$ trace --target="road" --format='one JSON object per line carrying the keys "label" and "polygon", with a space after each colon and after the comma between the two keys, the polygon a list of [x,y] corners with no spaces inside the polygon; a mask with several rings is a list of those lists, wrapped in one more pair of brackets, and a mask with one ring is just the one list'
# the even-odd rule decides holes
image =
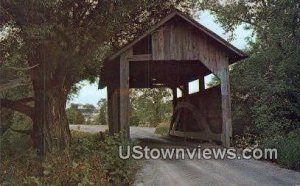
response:
{"label": "road", "polygon": [[[259,186],[268,185],[289,185],[300,186],[300,173],[294,171],[281,168],[271,163],[257,160],[202,160],[195,159],[189,160],[165,160],[160,159],[156,160],[142,160],[142,165],[136,176],[136,180],[135,185],[168,186],[182,185],[186,186],[207,185],[213,186],[222,185],[230,186],[231,185],[255,185]],[[131,135],[132,139],[141,141],[142,145],[166,147],[168,146],[185,147],[198,146],[195,143],[179,141],[178,139],[164,138],[154,134],[154,129],[150,128],[136,127],[131,127]],[[81,126],[80,130],[88,132],[98,132],[107,129],[106,127],[94,126]],[[71,129],[78,129],[78,127],[71,126]],[[201,147],[204,147],[208,144],[201,144]]]}

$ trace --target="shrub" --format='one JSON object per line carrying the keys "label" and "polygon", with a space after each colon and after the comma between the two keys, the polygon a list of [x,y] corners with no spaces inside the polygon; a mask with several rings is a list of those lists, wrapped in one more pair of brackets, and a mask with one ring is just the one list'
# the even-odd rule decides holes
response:
{"label": "shrub", "polygon": [[85,119],[82,113],[77,109],[71,107],[71,108],[66,109],[66,113],[67,117],[69,123],[74,124],[83,124],[85,123]]}
{"label": "shrub", "polygon": [[126,139],[123,134],[115,134],[114,136],[110,136],[106,135],[104,141],[100,144],[101,146],[101,152],[100,156],[103,161],[103,166],[107,173],[110,182],[115,184],[113,185],[120,185],[129,184],[133,183],[134,173],[134,169],[132,169],[132,168],[134,164],[133,159],[124,160],[119,157],[119,149],[120,145],[123,148],[133,145],[133,144]]}
{"label": "shrub", "polygon": [[249,132],[246,132],[241,135],[234,135],[232,142],[232,144],[234,147],[241,148],[250,148],[257,147],[259,142],[258,137],[255,135]]}
{"label": "shrub", "polygon": [[163,136],[167,136],[169,133],[169,127],[170,129],[169,123],[165,122],[163,123],[161,123],[156,127],[155,132],[157,134],[159,134]]}
{"label": "shrub", "polygon": [[69,153],[54,154],[50,155],[42,162],[38,159],[31,149],[23,150],[22,152],[13,154],[8,154],[1,149],[0,180],[0,185],[128,185],[132,183],[134,176],[134,165],[132,160],[121,160],[118,156],[118,146],[128,144],[130,143],[120,135],[112,136],[95,134],[91,134],[80,132],[72,132],[73,139],[70,151]]}
{"label": "shrub", "polygon": [[3,154],[4,152],[8,155],[13,156],[27,150],[31,147],[31,140],[29,135],[25,133],[20,133],[13,130],[18,130],[25,131],[30,130],[32,127],[31,120],[27,117],[24,115],[18,113],[14,113],[14,117],[12,119],[12,123],[10,127],[0,136],[0,149]]}
{"label": "shrub", "polygon": [[300,170],[300,138],[299,134],[297,135],[294,133],[295,134],[291,134],[287,137],[278,136],[276,137],[264,140],[262,147],[267,148],[276,148],[278,152],[278,154],[277,163],[280,165],[288,168]]}

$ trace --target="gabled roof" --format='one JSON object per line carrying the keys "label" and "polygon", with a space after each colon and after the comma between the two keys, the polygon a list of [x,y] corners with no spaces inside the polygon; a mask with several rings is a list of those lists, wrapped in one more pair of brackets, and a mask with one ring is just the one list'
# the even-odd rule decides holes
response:
{"label": "gabled roof", "polygon": [[112,60],[119,56],[124,52],[130,48],[144,38],[150,34],[151,34],[157,29],[163,25],[170,20],[177,16],[178,16],[192,25],[197,28],[197,29],[213,39],[226,48],[230,51],[234,53],[237,57],[233,62],[243,59],[249,56],[234,46],[215,33],[204,26],[198,22],[186,15],[182,12],[178,10],[174,10],[174,11],[160,21],[142,35],[134,40],[130,43],[115,53],[110,57],[109,56],[109,60]]}

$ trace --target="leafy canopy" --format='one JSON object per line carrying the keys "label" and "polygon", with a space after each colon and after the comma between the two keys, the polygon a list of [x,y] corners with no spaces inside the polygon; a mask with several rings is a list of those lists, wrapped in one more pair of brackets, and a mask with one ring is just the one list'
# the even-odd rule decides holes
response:
{"label": "leafy canopy", "polygon": [[280,0],[274,1],[264,0],[260,1],[252,0],[222,1],[214,0],[210,1],[204,0],[198,4],[201,8],[210,10],[217,15],[218,20],[227,31],[233,31],[236,27],[242,23],[247,23],[247,29],[252,28],[256,38],[255,42],[249,42],[248,52],[251,56],[247,60],[234,66],[231,75],[231,80],[233,109],[233,119],[234,125],[239,126],[243,125],[249,127],[253,131],[264,137],[278,135],[284,135],[299,130],[300,126],[300,49],[300,3],[296,0]]}

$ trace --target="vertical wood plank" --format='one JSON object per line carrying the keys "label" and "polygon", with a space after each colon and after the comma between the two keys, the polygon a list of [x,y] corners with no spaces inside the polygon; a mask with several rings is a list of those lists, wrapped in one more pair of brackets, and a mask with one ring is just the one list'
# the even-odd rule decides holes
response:
{"label": "vertical wood plank", "polygon": [[223,67],[219,72],[218,75],[221,81],[221,89],[222,109],[222,135],[221,139],[222,141],[222,145],[225,147],[230,147],[230,137],[232,137],[232,130],[231,111],[231,106],[230,93],[229,74],[228,65],[227,67]]}
{"label": "vertical wood plank", "polygon": [[200,60],[212,73],[217,74],[220,69],[224,66],[221,59],[226,57],[225,52],[223,49],[216,45],[214,41],[198,31],[194,28],[189,25],[172,22],[165,25],[159,29],[152,33],[152,44],[153,60]]}
{"label": "vertical wood plank", "polygon": [[108,121],[109,131],[110,135],[113,135],[114,131],[113,130],[113,121],[112,106],[113,108],[112,101],[112,89],[111,85],[108,85],[107,88],[107,105],[108,117]]}
{"label": "vertical wood plank", "polygon": [[172,92],[173,98],[172,102],[173,106],[173,110],[174,110],[177,104],[177,88],[175,87],[176,88],[172,88]]}
{"label": "vertical wood plank", "polygon": [[157,34],[158,36],[157,32],[155,32],[153,33],[151,39],[152,37],[152,53],[153,59],[156,59],[154,60],[158,59],[158,54],[159,56],[158,51],[158,41],[157,36],[158,38]]}
{"label": "vertical wood plank", "polygon": [[123,53],[120,57],[120,82],[119,95],[120,95],[119,99],[120,117],[119,115],[120,130],[123,131],[125,136],[128,137],[129,137],[129,122],[128,118],[129,102],[129,62],[128,57],[132,56],[132,48],[127,51]]}
{"label": "vertical wood plank", "polygon": [[175,59],[174,48],[174,47],[176,44],[176,43],[174,39],[174,31],[175,29],[173,24],[171,25],[170,26],[170,47],[169,45],[170,51],[169,57],[168,61],[169,60]]}
{"label": "vertical wood plank", "polygon": [[173,98],[172,103],[173,109],[173,113],[170,125],[169,132],[173,129],[173,125],[175,120],[175,109],[177,105],[177,97],[178,99],[177,93],[177,89],[175,86],[173,89],[172,87],[172,92]]}
{"label": "vertical wood plank", "polygon": [[119,89],[114,86],[109,85],[107,88],[108,94],[108,107],[109,131],[111,135],[120,131],[119,124]]}
{"label": "vertical wood plank", "polygon": [[164,29],[163,27],[161,28],[157,31],[158,37],[158,42],[157,40],[158,44],[158,49],[157,47],[158,52],[159,56],[158,54],[158,60],[164,60],[165,53],[164,50],[164,34],[163,29]]}
{"label": "vertical wood plank", "polygon": [[201,92],[205,90],[205,84],[204,77],[202,77],[198,79],[199,83],[199,92]]}
{"label": "vertical wood plank", "polygon": [[184,97],[188,97],[189,93],[189,83],[187,82],[188,83],[184,83],[182,87],[182,96]]}

